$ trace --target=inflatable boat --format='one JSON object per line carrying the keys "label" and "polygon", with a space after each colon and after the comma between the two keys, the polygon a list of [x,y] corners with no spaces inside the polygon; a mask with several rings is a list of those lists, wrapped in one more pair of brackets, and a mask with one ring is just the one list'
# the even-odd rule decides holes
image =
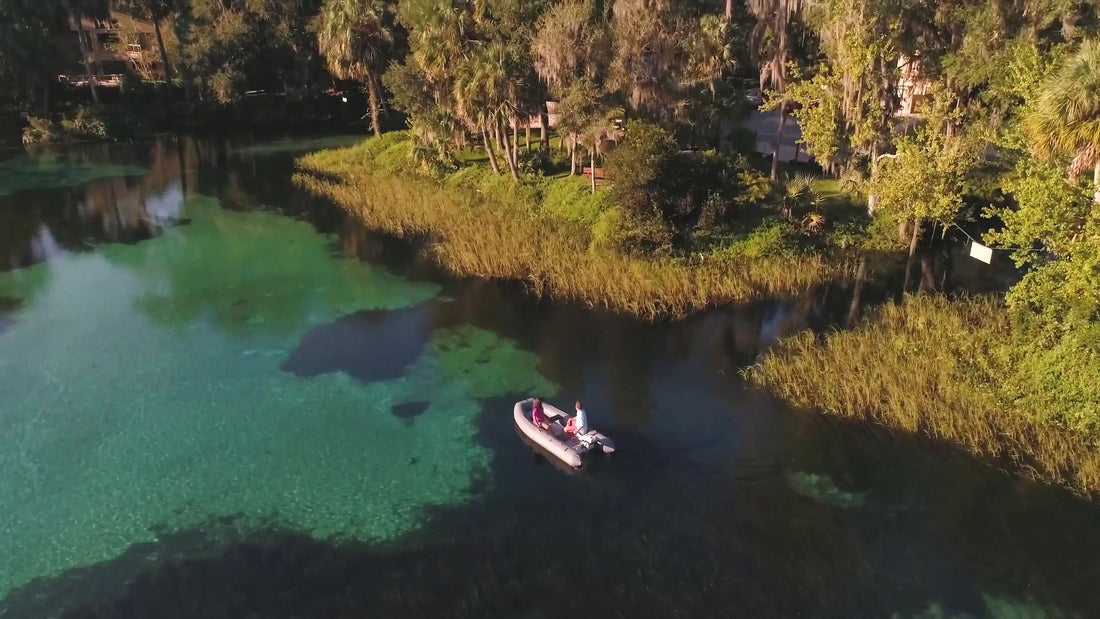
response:
{"label": "inflatable boat", "polygon": [[545,430],[535,425],[531,419],[531,413],[535,398],[529,398],[518,402],[514,406],[514,418],[517,429],[533,443],[571,467],[578,468],[582,465],[584,455],[591,451],[598,449],[605,453],[612,453],[615,449],[613,441],[601,433],[591,429],[585,434],[574,436],[565,434],[565,425],[570,416],[559,409],[543,401],[544,412],[551,424],[550,430]]}

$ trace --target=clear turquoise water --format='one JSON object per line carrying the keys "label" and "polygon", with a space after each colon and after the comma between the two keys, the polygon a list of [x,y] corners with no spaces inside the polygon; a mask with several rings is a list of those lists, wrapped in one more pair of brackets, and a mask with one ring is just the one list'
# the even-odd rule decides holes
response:
{"label": "clear turquoise water", "polygon": [[[1032,618],[1100,616],[1100,509],[1064,492],[1013,478],[946,445],[787,409],[741,382],[737,371],[779,336],[845,319],[849,302],[844,285],[656,326],[528,298],[513,285],[447,278],[413,244],[371,235],[331,206],[298,192],[289,181],[292,152],[345,141],[343,137],[252,144],[231,140],[167,139],[144,145],[86,147],[56,156],[22,158],[0,174],[0,618],[77,617],[472,617],[495,616]],[[523,444],[511,423],[511,403],[534,392],[563,407],[583,397],[593,424],[615,438],[621,451],[571,475]]]}
{"label": "clear turquoise water", "polygon": [[[40,577],[113,559],[135,543],[154,540],[158,532],[186,529],[220,516],[236,516],[241,523],[278,524],[324,538],[334,536],[366,540],[392,539],[418,526],[422,507],[468,501],[472,480],[486,471],[488,452],[474,440],[478,398],[553,388],[537,374],[535,357],[482,329],[458,328],[405,334],[426,340],[421,353],[398,379],[363,383],[339,371],[302,379],[278,367],[311,329],[357,311],[409,309],[437,295],[436,285],[408,282],[380,268],[333,255],[331,241],[307,224],[273,214],[225,211],[213,198],[192,197],[179,207],[179,216],[191,220],[141,244],[103,244],[93,252],[63,255],[27,269],[0,273],[0,295],[21,302],[3,339],[0,364],[0,493],[7,507],[0,511],[0,594]],[[412,425],[391,414],[391,407],[420,399],[430,404]]]}

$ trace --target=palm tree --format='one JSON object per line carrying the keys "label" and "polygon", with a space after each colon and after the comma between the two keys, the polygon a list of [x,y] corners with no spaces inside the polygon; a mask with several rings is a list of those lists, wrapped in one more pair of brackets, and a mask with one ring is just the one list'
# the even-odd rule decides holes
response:
{"label": "palm tree", "polygon": [[510,95],[511,87],[509,70],[512,65],[507,48],[503,43],[497,41],[480,46],[459,64],[454,84],[453,96],[456,106],[456,114],[469,128],[482,135],[483,144],[493,170],[500,173],[493,145],[494,139],[502,146],[503,154],[510,173],[514,179],[518,179],[517,159],[508,142],[506,134],[506,122],[516,114]]}
{"label": "palm tree", "polygon": [[1045,82],[1034,106],[1027,118],[1027,126],[1033,149],[1041,156],[1061,156],[1074,157],[1069,170],[1075,177],[1092,167],[1095,203],[1100,207],[1100,40],[1084,41],[1076,53],[1065,61],[1058,71]]}
{"label": "palm tree", "polygon": [[326,0],[314,24],[317,33],[320,51],[334,77],[364,82],[367,86],[373,132],[377,136],[381,134],[379,122],[381,76],[392,57],[395,43],[395,30],[392,7],[384,0]]}

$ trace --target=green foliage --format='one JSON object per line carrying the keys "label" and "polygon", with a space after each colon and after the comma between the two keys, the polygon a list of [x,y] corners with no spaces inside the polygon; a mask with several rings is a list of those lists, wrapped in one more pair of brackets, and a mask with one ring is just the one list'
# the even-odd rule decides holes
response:
{"label": "green foliage", "polygon": [[536,186],[525,183],[516,183],[506,177],[495,174],[488,167],[475,165],[465,167],[450,175],[445,180],[445,185],[451,188],[461,189],[483,198],[489,198],[496,204],[509,208],[514,207],[521,211],[526,207],[539,203],[539,192]]}
{"label": "green foliage", "polygon": [[29,125],[24,131],[23,138],[24,144],[38,144],[77,141],[104,141],[129,139],[145,135],[145,129],[142,122],[125,109],[90,106],[81,106],[55,123],[50,119],[33,117],[29,119]]}
{"label": "green foliage", "polygon": [[293,1],[283,0],[188,0],[184,14],[177,22],[181,34],[182,54],[181,72],[187,84],[222,105],[239,102],[248,90],[261,90],[272,93],[283,93],[293,99],[321,85],[319,78],[324,74],[316,37],[308,26],[319,9],[319,0]]}
{"label": "green foliage", "polygon": [[795,75],[797,81],[790,85],[785,93],[785,99],[798,104],[798,109],[793,114],[797,120],[802,134],[801,142],[809,153],[827,170],[836,171],[846,163],[851,156],[854,147],[850,142],[843,111],[843,92],[841,80],[828,65],[823,65],[817,74],[811,80],[798,80],[799,74]]}
{"label": "green foliage", "polygon": [[746,373],[752,381],[768,387],[796,405],[841,416],[862,418],[960,444],[975,453],[1009,465],[1026,474],[1089,494],[1100,493],[1100,393],[1095,387],[1100,377],[1097,331],[1067,340],[1052,349],[1039,348],[1027,333],[1014,329],[1007,313],[997,299],[952,300],[942,297],[908,297],[903,305],[886,305],[853,331],[833,332],[820,341],[811,331],[783,341]]}
{"label": "green foliage", "polygon": [[628,211],[616,205],[604,211],[597,219],[592,229],[592,248],[599,250],[607,250],[633,256],[643,256],[667,254],[672,246],[672,234],[659,218]]}
{"label": "green foliage", "polygon": [[68,135],[76,139],[97,140],[104,140],[108,138],[108,128],[102,117],[92,108],[82,107],[77,110],[75,114],[61,121],[61,127]]}
{"label": "green foliage", "polygon": [[655,124],[636,120],[628,122],[624,139],[606,159],[605,168],[610,178],[615,179],[611,191],[615,202],[631,213],[639,215],[649,215],[653,213],[661,196],[660,180],[678,150],[670,132]]}
{"label": "green foliage", "polygon": [[1100,389],[1096,389],[1100,381],[1100,325],[1094,324],[1069,332],[1050,347],[1026,346],[1027,352],[1016,373],[1011,374],[1007,385],[1019,409],[1030,411],[1044,424],[1052,424],[1074,433],[1095,438],[1096,442],[1100,446]]}
{"label": "green foliage", "polygon": [[409,168],[412,161],[411,143],[407,140],[400,140],[395,142],[386,148],[378,151],[374,154],[374,162],[378,169],[386,172],[395,173],[399,173]]}
{"label": "green foliage", "polygon": [[[554,218],[581,224],[587,227],[594,227],[605,213],[612,209],[614,204],[609,191],[600,190],[592,194],[587,180],[575,177],[563,177],[546,180],[542,195],[542,211]],[[603,226],[610,226],[610,220],[603,220]],[[609,240],[608,236],[602,236],[601,243]],[[606,228],[601,231],[606,235],[610,228]]]}
{"label": "green foliage", "polygon": [[1100,202],[1100,39],[1085,41],[1075,53],[1063,62],[1060,68],[1043,83],[1028,119],[1028,128],[1033,148],[1041,155],[1074,157],[1074,172],[1097,169],[1097,201]]}
{"label": "green foliage", "polygon": [[933,220],[945,226],[953,225],[963,205],[963,193],[966,180],[980,162],[982,142],[965,136],[949,138],[935,130],[920,130],[916,137],[903,137],[896,142],[897,152],[891,157],[883,158],[878,164],[869,188],[877,197],[881,208],[895,211],[906,218],[918,221]]}
{"label": "green foliage", "polygon": [[25,145],[38,144],[46,144],[59,141],[61,137],[60,128],[48,118],[34,117],[28,117],[28,125],[23,131],[22,136],[22,140]]}
{"label": "green foliage", "polygon": [[761,226],[751,231],[747,237],[735,241],[713,252],[714,257],[725,259],[757,259],[769,257],[791,257],[798,253],[798,244],[796,235],[792,227],[781,222],[773,222]]}
{"label": "green foliage", "polygon": [[542,176],[549,172],[554,167],[554,163],[552,155],[546,151],[539,149],[538,150],[524,151],[519,154],[517,164],[521,175],[530,176]]}
{"label": "green foliage", "polygon": [[1031,267],[1024,277],[1008,294],[1008,303],[1018,320],[1034,325],[1051,338],[1064,331],[1088,325],[1100,317],[1100,255],[1100,245],[1095,240],[1100,234],[1100,214],[1092,203],[1086,186],[1066,179],[1064,171],[1054,164],[1033,159],[1023,159],[1005,187],[1014,197],[1016,206],[994,210],[1004,223],[1004,229],[990,235],[991,242],[1014,249],[1013,256],[1018,265]]}

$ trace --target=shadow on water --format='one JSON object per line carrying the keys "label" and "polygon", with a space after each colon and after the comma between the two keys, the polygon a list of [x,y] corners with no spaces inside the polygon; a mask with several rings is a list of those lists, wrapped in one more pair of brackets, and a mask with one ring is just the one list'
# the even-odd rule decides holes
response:
{"label": "shadow on water", "polygon": [[[476,439],[492,456],[468,504],[426,509],[420,527],[400,540],[382,544],[315,538],[271,523],[245,531],[223,517],[186,531],[159,531],[157,542],[132,546],[117,559],[34,580],[0,601],[0,617],[557,617],[562,615],[652,617],[915,617],[939,608],[944,616],[990,616],[992,602],[1015,609],[1015,616],[1100,616],[1095,584],[1100,578],[1100,509],[1060,490],[1012,478],[955,448],[861,424],[790,411],[740,381],[738,370],[786,333],[845,324],[854,286],[842,281],[799,296],[706,313],[682,322],[652,324],[530,298],[514,284],[444,278],[416,245],[365,232],[335,208],[294,190],[286,178],[291,156],[233,159],[226,143],[183,140],[163,153],[164,179],[150,181],[144,204],[178,182],[181,192],[214,195],[240,211],[267,206],[333,235],[333,253],[370,260],[409,278],[437,281],[445,294],[425,304],[397,312],[352,314],[312,330],[284,363],[284,369],[306,377],[340,371],[365,381],[399,377],[433,331],[470,325],[491,331],[538,355],[539,373],[559,387],[562,402],[583,397],[594,425],[614,438],[621,451],[569,476],[516,438],[510,398],[482,399]],[[35,236],[44,224],[61,249],[77,248],[89,238],[112,240],[100,218],[83,219],[72,196],[22,217],[29,232],[0,240],[0,256],[19,255],[6,268],[27,264]],[[412,425],[426,408],[419,398],[393,407],[390,413]],[[0,329],[21,303],[0,301]],[[869,304],[890,297],[889,290],[865,290]],[[422,342],[417,350],[396,350],[391,341]],[[122,215],[110,222],[143,221]]]}
{"label": "shadow on water", "polygon": [[406,369],[419,358],[431,333],[426,327],[430,319],[430,306],[420,305],[411,308],[394,310],[369,310],[357,312],[315,329],[305,335],[298,346],[279,367],[283,370],[307,378],[331,372],[343,372],[363,382],[372,382],[399,378],[405,374]]}

